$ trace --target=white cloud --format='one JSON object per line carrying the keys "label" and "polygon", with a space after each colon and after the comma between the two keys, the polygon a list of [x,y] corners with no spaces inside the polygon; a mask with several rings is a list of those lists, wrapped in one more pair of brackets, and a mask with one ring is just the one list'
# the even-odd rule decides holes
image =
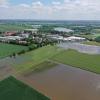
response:
{"label": "white cloud", "polygon": [[58,1],[53,1],[52,4],[55,5],[60,5],[62,3]]}
{"label": "white cloud", "polygon": [[19,7],[26,8],[30,8],[30,5],[26,4],[21,4],[17,6]]}
{"label": "white cloud", "polygon": [[8,2],[8,0],[0,0],[0,6],[6,5],[10,4]]}
{"label": "white cloud", "polygon": [[64,0],[64,2],[60,2],[60,0],[56,1],[58,0],[52,2],[51,5],[47,5],[42,2],[38,1],[34,2],[30,5],[26,4],[22,4],[16,5],[15,6],[11,5],[6,1],[8,0],[0,0],[0,14],[1,12],[0,18],[28,18],[35,19],[33,18],[37,19],[35,18],[44,19],[65,19],[63,20],[68,19],[100,19],[100,14],[99,16],[100,8],[100,0]]}
{"label": "white cloud", "polygon": [[32,5],[35,6],[43,6],[43,4],[39,1],[35,1],[37,2],[33,2]]}

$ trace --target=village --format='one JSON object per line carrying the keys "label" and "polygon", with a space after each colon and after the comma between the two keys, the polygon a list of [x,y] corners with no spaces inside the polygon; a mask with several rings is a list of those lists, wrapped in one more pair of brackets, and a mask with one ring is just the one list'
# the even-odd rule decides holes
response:
{"label": "village", "polygon": [[37,44],[41,44],[45,43],[43,44],[47,43],[46,44],[50,43],[54,43],[67,42],[79,42],[86,41],[86,38],[81,37],[72,35],[68,35],[68,33],[72,33],[75,31],[73,30],[61,27],[57,27],[56,29],[55,27],[53,31],[46,34],[42,34],[38,32],[38,29],[34,28],[36,29],[26,29],[20,32],[7,32],[3,33],[0,37],[0,42],[7,43],[15,44],[24,45],[28,45],[33,43]]}

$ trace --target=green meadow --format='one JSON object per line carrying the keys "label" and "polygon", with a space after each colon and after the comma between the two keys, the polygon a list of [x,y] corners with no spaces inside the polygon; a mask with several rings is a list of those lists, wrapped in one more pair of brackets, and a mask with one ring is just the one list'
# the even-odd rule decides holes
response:
{"label": "green meadow", "polygon": [[0,24],[0,30],[1,32],[12,31],[22,31],[27,28],[32,28],[32,26],[30,25],[23,25],[19,24],[21,25],[17,24]]}
{"label": "green meadow", "polygon": [[79,68],[90,71],[97,73],[100,73],[100,55],[93,55],[82,53],[80,53],[74,50],[68,49],[70,50],[64,50],[55,46],[46,46],[41,48],[40,48],[36,50],[29,52],[20,56],[22,58],[20,59],[24,59],[20,62],[19,60],[19,62],[15,60],[15,62],[13,64],[14,68],[18,71],[16,72],[25,72],[29,70],[36,70],[34,71],[41,70],[42,68],[44,69],[46,65],[47,69],[49,65],[51,67],[56,65],[52,64],[50,64],[46,61],[51,60],[54,62],[56,62],[54,61],[58,62],[68,65]]}
{"label": "green meadow", "polygon": [[11,76],[7,78],[0,82],[0,100],[51,100],[49,98],[40,93],[34,89],[25,84],[20,81],[15,79],[15,78]]}
{"label": "green meadow", "polygon": [[52,58],[52,60],[62,63],[68,65],[79,68],[93,72],[100,74],[100,55],[91,55],[77,52],[77,51],[69,49],[70,50],[65,50],[61,52]]}
{"label": "green meadow", "polygon": [[0,58],[6,57],[14,53],[17,53],[22,50],[27,50],[28,49],[27,46],[14,45],[12,44],[0,43]]}
{"label": "green meadow", "polygon": [[22,72],[26,71],[30,69],[34,69],[34,70],[38,68],[38,70],[41,63],[44,64],[46,64],[45,60],[46,61],[53,56],[57,54],[61,51],[63,50],[55,46],[51,46],[47,45],[49,46],[45,46],[41,48],[34,50],[30,52],[28,52],[20,56],[21,59],[23,59],[20,63],[20,60],[19,62],[17,58],[13,63],[14,68],[18,71],[16,72]]}

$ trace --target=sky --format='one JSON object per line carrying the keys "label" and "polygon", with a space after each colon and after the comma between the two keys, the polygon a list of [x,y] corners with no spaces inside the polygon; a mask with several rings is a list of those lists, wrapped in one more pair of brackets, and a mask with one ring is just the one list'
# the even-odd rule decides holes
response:
{"label": "sky", "polygon": [[100,0],[0,0],[0,19],[28,19],[51,20],[100,20]]}

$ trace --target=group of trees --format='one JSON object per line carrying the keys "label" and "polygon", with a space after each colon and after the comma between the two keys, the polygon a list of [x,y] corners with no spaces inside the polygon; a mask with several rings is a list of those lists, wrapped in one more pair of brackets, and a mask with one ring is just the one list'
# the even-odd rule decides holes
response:
{"label": "group of trees", "polygon": [[[26,50],[22,50],[17,53],[13,53],[9,56],[12,57],[14,57],[15,59],[16,55],[20,55],[25,53],[39,48],[45,46],[50,45],[54,45],[59,41],[49,39],[47,38],[43,39],[40,43],[39,41],[36,42],[35,40],[35,42],[31,40],[30,39],[30,43],[26,46],[28,46],[28,49]],[[29,40],[28,39],[28,41],[29,41]]]}
{"label": "group of trees", "polygon": [[27,50],[24,50],[24,49],[16,53],[11,53],[13,54],[9,55],[9,57],[13,58],[11,57],[16,58],[17,55],[25,54],[25,53],[33,50],[38,48],[37,45],[33,44],[34,45],[29,45]]}

